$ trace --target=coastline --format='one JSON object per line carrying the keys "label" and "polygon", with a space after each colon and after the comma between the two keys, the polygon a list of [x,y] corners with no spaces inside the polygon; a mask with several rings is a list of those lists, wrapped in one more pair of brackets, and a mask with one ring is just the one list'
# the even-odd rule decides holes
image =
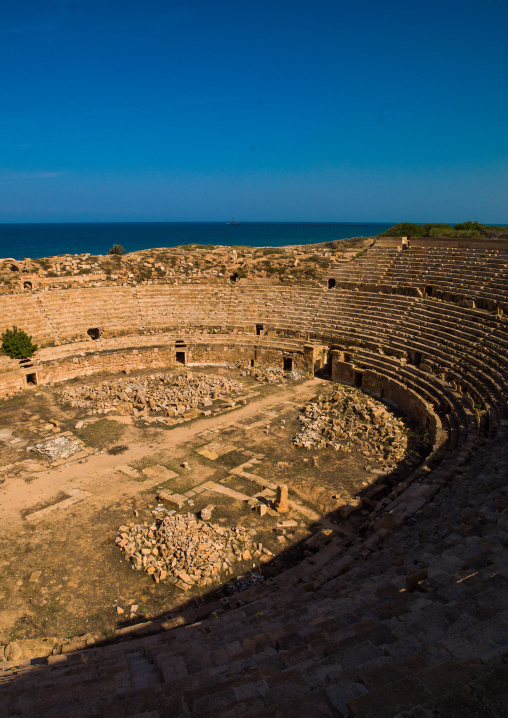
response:
{"label": "coastline", "polygon": [[226,222],[130,222],[116,223],[0,224],[0,258],[11,257],[16,260],[42,258],[67,254],[76,255],[84,254],[99,255],[106,254],[113,244],[121,244],[129,252],[192,245],[233,247],[241,246],[262,248],[317,244],[363,236],[374,236],[391,227],[389,223],[325,223],[246,222],[228,226]]}

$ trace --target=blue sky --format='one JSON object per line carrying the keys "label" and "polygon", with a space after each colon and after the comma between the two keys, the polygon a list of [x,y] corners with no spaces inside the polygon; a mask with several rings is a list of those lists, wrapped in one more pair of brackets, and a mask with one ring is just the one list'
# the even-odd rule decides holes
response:
{"label": "blue sky", "polygon": [[224,219],[291,221],[462,221],[507,222],[508,154],[508,51],[507,47],[508,5],[504,0],[434,0],[409,2],[396,0],[228,1],[108,0],[17,0],[0,8],[0,222],[53,221],[219,221]]}

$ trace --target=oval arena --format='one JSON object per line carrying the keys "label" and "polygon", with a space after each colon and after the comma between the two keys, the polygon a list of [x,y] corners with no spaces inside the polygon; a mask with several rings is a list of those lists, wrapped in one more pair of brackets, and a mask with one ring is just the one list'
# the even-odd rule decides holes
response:
{"label": "oval arena", "polygon": [[[243,591],[205,590],[200,600],[173,596],[168,610],[144,617],[134,593],[151,584],[147,575],[118,568],[123,593],[114,614],[116,628],[94,637],[95,625],[77,635],[47,637],[43,622],[26,629],[31,636],[5,641],[0,669],[1,716],[234,717],[354,717],[507,716],[508,491],[507,486],[508,240],[381,239],[361,243],[302,279],[241,271],[240,252],[222,249],[219,274],[201,277],[194,273],[142,279],[93,274],[47,276],[29,264],[4,259],[1,268],[11,278],[0,298],[0,330],[16,326],[27,332],[40,347],[32,360],[0,359],[0,392],[12,423],[0,432],[7,461],[3,461],[2,534],[7,548],[16,536],[16,564],[2,555],[6,583],[2,587],[4,608],[31,601],[39,612],[13,611],[13,624],[19,634],[22,616],[46,616],[53,603],[44,597],[44,569],[29,558],[57,535],[72,552],[72,511],[82,535],[95,532],[113,516],[117,526],[133,519],[162,484],[160,470],[170,486],[198,473],[192,487],[216,492],[208,502],[220,506],[224,496],[241,502],[240,482],[254,482],[274,514],[273,491],[286,484],[293,502],[288,513],[268,517],[280,550],[271,545],[262,562],[263,580],[247,580]],[[406,419],[413,432],[426,439],[426,450],[416,463],[376,468],[368,446],[349,467],[351,484],[318,495],[319,481],[333,486],[333,469],[323,459],[306,460],[315,485],[305,484],[305,465],[275,454],[303,406],[338,384],[356,391]],[[137,464],[128,459],[137,415],[101,412],[101,426],[115,426],[118,454],[91,452],[95,414],[83,413],[84,435],[44,415],[64,388],[161,373],[213,373],[245,383],[245,395],[186,417],[167,413],[159,424],[143,411]],[[36,467],[23,430],[46,427],[46,438],[62,435],[81,437],[79,459]],[[293,386],[254,384],[255,372],[270,366],[302,377]],[[162,448],[176,457],[170,468],[148,461]],[[251,493],[240,510],[248,528],[257,506]],[[306,248],[287,248],[293,267],[302,266]],[[70,565],[55,585],[65,592],[74,580]],[[199,506],[199,492],[190,489],[191,502],[176,509],[184,514]],[[120,553],[108,533],[108,560],[120,562]],[[79,512],[88,502],[96,508],[93,526]],[[232,484],[213,475],[222,460]],[[115,471],[128,466],[121,483],[114,483]],[[308,251],[326,258],[330,252],[318,247]],[[180,447],[193,438],[189,456]],[[163,585],[153,584],[161,603]],[[84,544],[76,542],[76,563]]]}

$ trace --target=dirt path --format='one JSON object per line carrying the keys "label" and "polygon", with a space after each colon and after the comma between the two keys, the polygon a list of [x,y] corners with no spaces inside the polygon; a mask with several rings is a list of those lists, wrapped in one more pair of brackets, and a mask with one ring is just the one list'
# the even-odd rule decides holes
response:
{"label": "dirt path", "polygon": [[[129,452],[121,455],[112,456],[105,453],[91,455],[84,463],[73,463],[33,474],[33,480],[28,483],[23,478],[9,479],[0,488],[0,526],[10,526],[10,532],[22,530],[24,525],[23,513],[40,504],[48,504],[70,485],[82,488],[93,493],[86,503],[103,503],[112,497],[117,500],[122,496],[131,496],[144,489],[140,482],[122,481],[117,477],[107,477],[108,473],[127,463],[140,460],[155,453],[174,449],[191,441],[202,432],[214,429],[222,425],[249,419],[263,410],[286,401],[305,402],[314,396],[320,385],[327,383],[320,379],[314,378],[298,384],[274,387],[270,394],[224,414],[197,420],[189,425],[181,425],[169,431],[147,427],[146,436],[140,440],[141,430],[134,428],[130,429]],[[54,513],[54,518],[63,515],[59,512]]]}

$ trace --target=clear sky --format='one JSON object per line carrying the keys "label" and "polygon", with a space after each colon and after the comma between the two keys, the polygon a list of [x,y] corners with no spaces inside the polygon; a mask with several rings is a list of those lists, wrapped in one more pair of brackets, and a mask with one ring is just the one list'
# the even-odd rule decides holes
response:
{"label": "clear sky", "polygon": [[0,221],[224,221],[232,216],[242,221],[459,221],[508,222],[508,5],[506,0],[233,0],[71,0],[19,0],[0,4]]}

